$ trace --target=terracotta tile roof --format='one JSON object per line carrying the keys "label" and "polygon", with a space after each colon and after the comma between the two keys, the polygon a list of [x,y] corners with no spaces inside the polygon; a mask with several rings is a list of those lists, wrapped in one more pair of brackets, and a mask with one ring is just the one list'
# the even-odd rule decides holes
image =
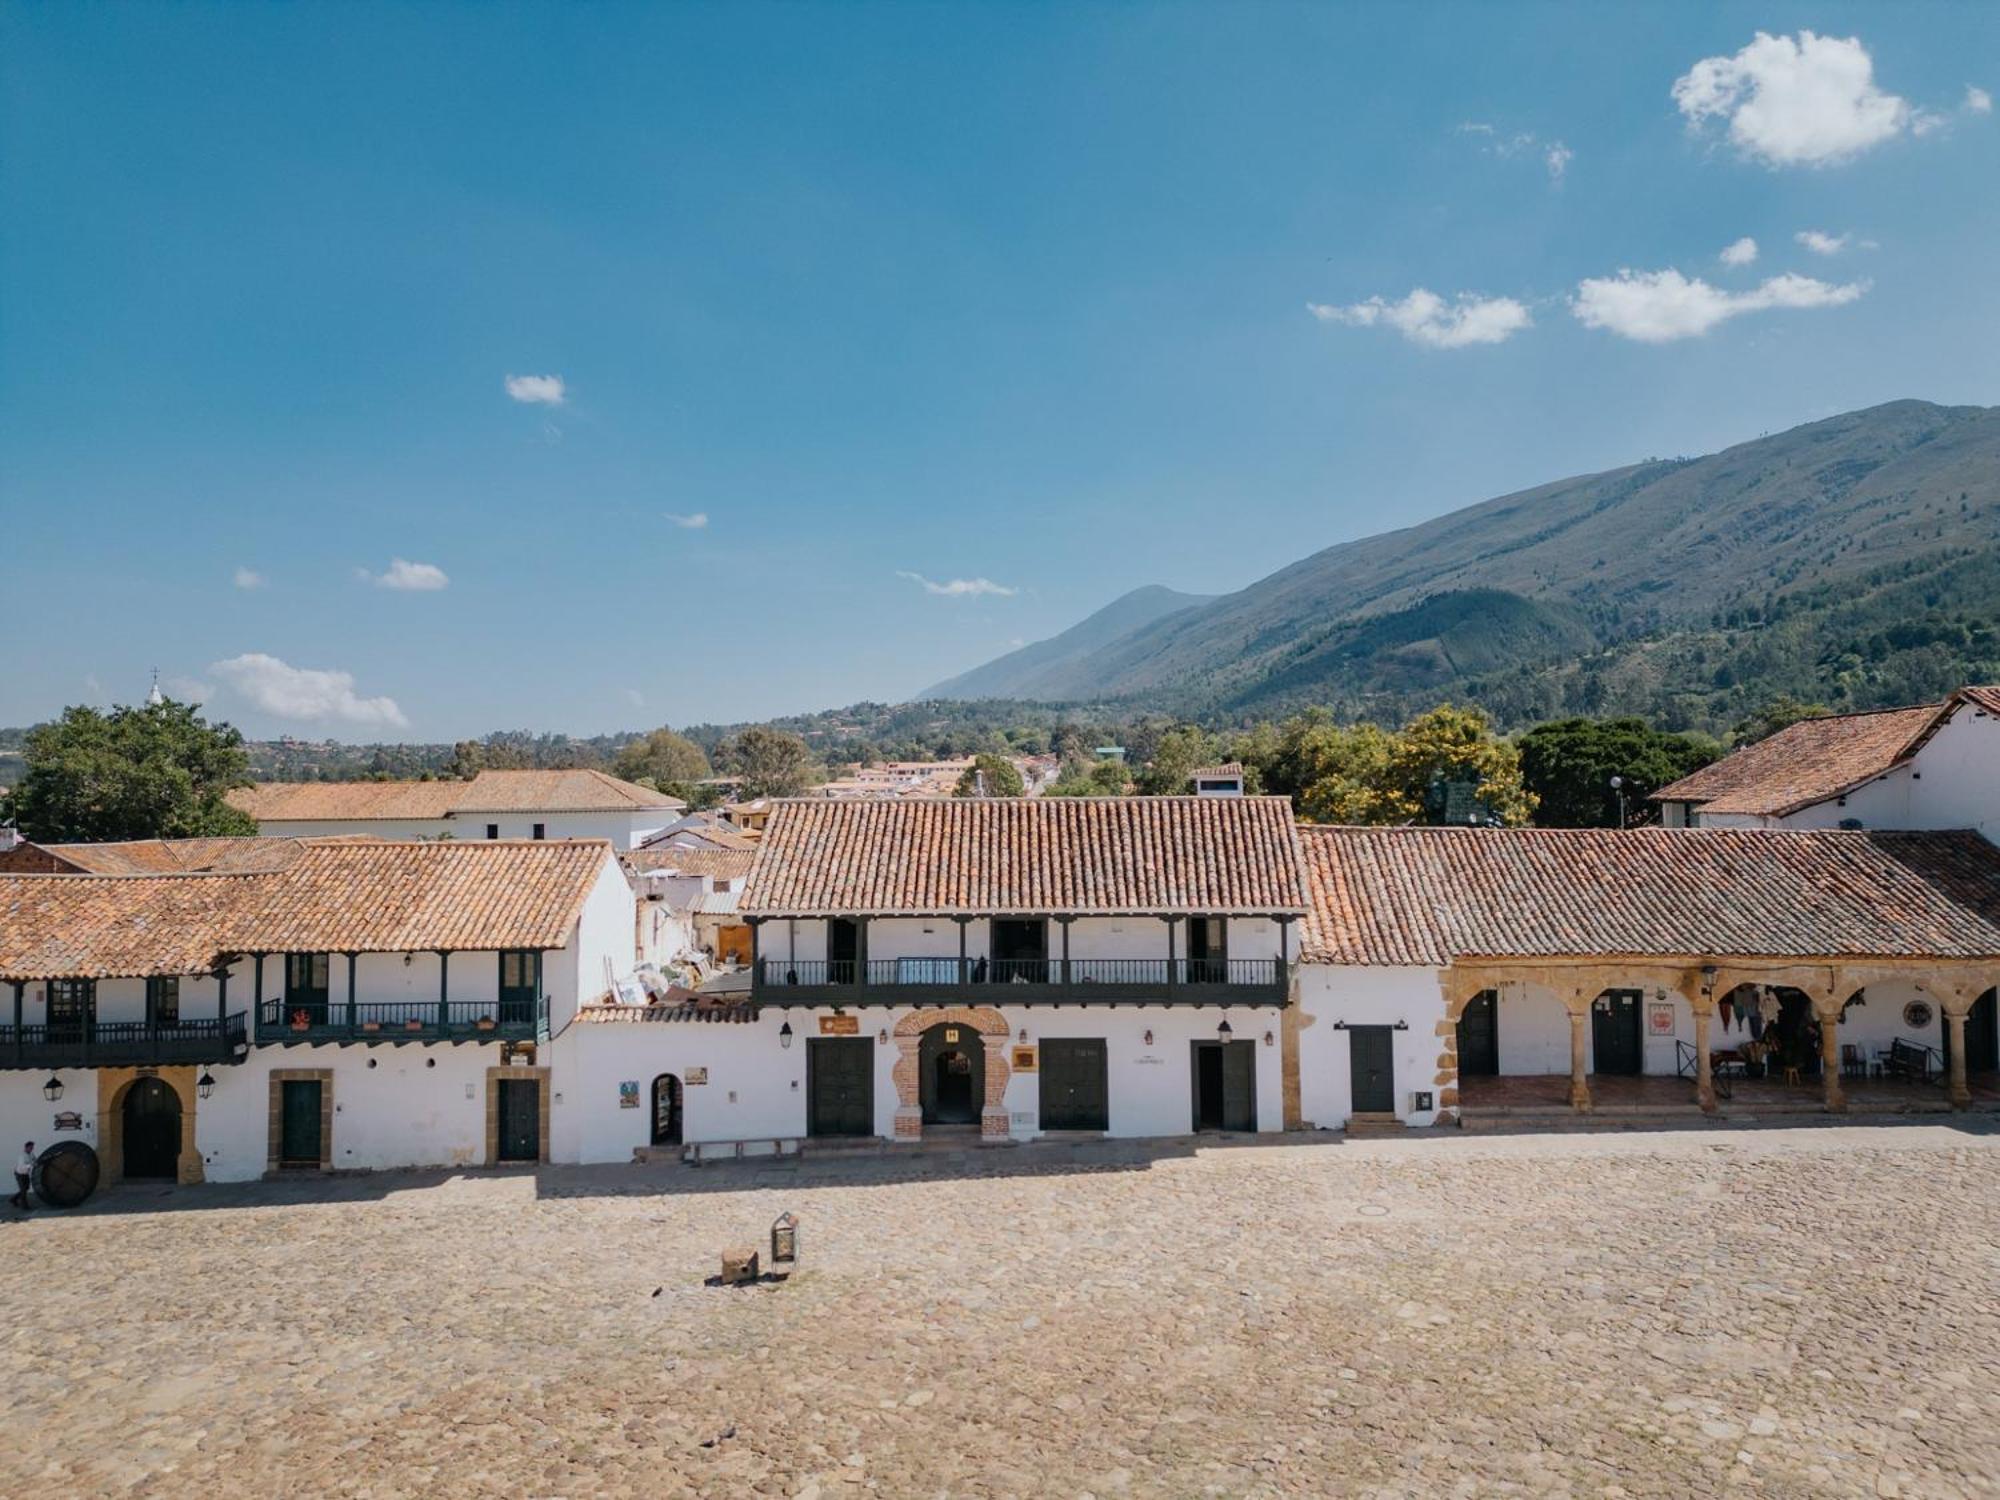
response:
{"label": "terracotta tile roof", "polygon": [[1966,701],[1990,715],[2000,718],[2000,684],[1989,686],[1974,686],[1963,688],[1953,697]]}
{"label": "terracotta tile roof", "polygon": [[1947,703],[1803,720],[1652,793],[1653,801],[1684,801],[1699,804],[1700,812],[1779,816],[1822,802],[1886,772],[1911,752],[1944,715]]}
{"label": "terracotta tile roof", "polygon": [[1192,779],[1214,779],[1241,778],[1244,774],[1244,766],[1239,762],[1229,762],[1213,766],[1198,768],[1189,773]]}
{"label": "terracotta tile roof", "polygon": [[297,857],[302,845],[296,839],[255,837],[157,839],[91,844],[54,844],[42,846],[77,872],[112,875],[203,873],[251,873],[284,867]]}
{"label": "terracotta tile roof", "polygon": [[231,791],[228,801],[260,821],[434,820],[490,812],[567,812],[677,810],[686,805],[680,800],[593,769],[565,770],[486,770],[469,781],[331,782],[261,783]]}
{"label": "terracotta tile roof", "polygon": [[2000,957],[2000,849],[1970,832],[1915,833],[1725,829],[1571,830],[1311,827],[1300,834],[1313,900],[1301,949],[1308,962],[1440,966],[1458,958],[1618,956],[1851,958],[1905,956]]}
{"label": "terracotta tile roof", "polygon": [[1305,901],[1290,803],[1284,798],[1111,797],[864,801],[789,800],[777,802],[741,905],[749,915],[1104,914],[1158,912],[1272,914],[1304,911]]}
{"label": "terracotta tile roof", "polygon": [[731,879],[748,876],[755,858],[755,849],[734,849],[655,847],[622,852],[619,857],[628,870],[641,874],[670,871],[687,875]]}
{"label": "terracotta tile roof", "polygon": [[267,840],[292,847],[296,854],[284,867],[246,874],[0,876],[0,979],[191,974],[209,970],[223,954],[253,951],[388,952],[562,947],[585,898],[613,853],[609,841],[366,842],[339,840]]}
{"label": "terracotta tile roof", "polygon": [[659,830],[640,844],[642,849],[650,850],[677,845],[677,841],[693,840],[714,849],[752,851],[758,847],[758,841],[727,823],[718,813],[704,812],[689,815]]}

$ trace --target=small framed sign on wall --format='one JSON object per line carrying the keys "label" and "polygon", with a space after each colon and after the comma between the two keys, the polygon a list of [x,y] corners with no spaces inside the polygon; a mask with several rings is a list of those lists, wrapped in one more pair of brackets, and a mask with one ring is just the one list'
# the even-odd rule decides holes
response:
{"label": "small framed sign on wall", "polygon": [[1671,1037],[1675,1031],[1675,1021],[1673,1007],[1670,1002],[1652,1001],[1648,1007],[1648,1026],[1649,1034],[1659,1037]]}

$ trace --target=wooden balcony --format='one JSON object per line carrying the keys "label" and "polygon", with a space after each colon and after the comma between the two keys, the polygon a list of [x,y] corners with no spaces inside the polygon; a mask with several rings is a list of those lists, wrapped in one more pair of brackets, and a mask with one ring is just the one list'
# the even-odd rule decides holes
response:
{"label": "wooden balcony", "polygon": [[752,997],[762,1005],[833,1006],[960,1004],[1097,1004],[1282,1005],[1288,999],[1289,967],[1280,959],[1104,959],[990,960],[946,958],[871,959],[863,963],[839,960],[792,960],[765,957],[752,966]]}
{"label": "wooden balcony", "polygon": [[247,1014],[240,1011],[225,1018],[210,1017],[162,1023],[83,1020],[0,1028],[0,1069],[52,1069],[68,1067],[135,1067],[159,1065],[208,1065],[241,1061],[249,1047]]}
{"label": "wooden balcony", "polygon": [[546,1040],[548,1029],[547,999],[537,1001],[336,1001],[303,1004],[282,1000],[266,1000],[257,1012],[256,1041],[261,1045],[476,1043],[491,1041]]}

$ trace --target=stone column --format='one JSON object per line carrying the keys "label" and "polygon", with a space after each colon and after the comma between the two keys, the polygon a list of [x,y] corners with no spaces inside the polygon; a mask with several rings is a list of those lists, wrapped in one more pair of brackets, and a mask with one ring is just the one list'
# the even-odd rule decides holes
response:
{"label": "stone column", "polygon": [[1694,1014],[1696,1057],[1697,1102],[1705,1113],[1714,1113],[1718,1107],[1712,1078],[1710,1030],[1712,1015],[1706,1010],[1696,1010]]}
{"label": "stone column", "polygon": [[897,1089],[898,1103],[893,1122],[893,1135],[896,1140],[914,1142],[922,1139],[922,1112],[919,1089],[920,1055],[921,1037],[898,1035],[893,1038],[900,1055],[892,1068],[892,1077]]}
{"label": "stone column", "polygon": [[1593,1106],[1586,1075],[1586,1023],[1589,1015],[1587,1006],[1584,1010],[1571,1010],[1569,1018],[1571,1030],[1571,1074],[1569,1101],[1572,1108],[1580,1113],[1590,1112]]}
{"label": "stone column", "polygon": [[1944,1016],[1948,1045],[1948,1096],[1951,1106],[1958,1110],[1968,1109],[1971,1103],[1968,1083],[1965,1047],[1965,1012],[1946,1010]]}
{"label": "stone column", "polygon": [[1847,1105],[1840,1079],[1839,1026],[1840,1006],[1836,1000],[1830,1012],[1820,1015],[1821,1039],[1821,1056],[1824,1109],[1828,1112],[1845,1112]]}
{"label": "stone column", "polygon": [[980,1040],[984,1050],[984,1090],[980,1123],[982,1140],[1006,1140],[1010,1134],[1010,1117],[1003,1098],[1009,1074],[1006,1052],[1009,1041],[1009,1033],[981,1035]]}

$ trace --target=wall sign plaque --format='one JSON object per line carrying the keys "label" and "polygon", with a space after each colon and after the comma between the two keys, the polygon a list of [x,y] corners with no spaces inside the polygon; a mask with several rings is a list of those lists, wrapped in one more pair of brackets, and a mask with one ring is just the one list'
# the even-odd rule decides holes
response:
{"label": "wall sign plaque", "polygon": [[1933,1009],[1930,1003],[1924,1000],[1911,1000],[1904,1006],[1902,1014],[1905,1025],[1915,1029],[1925,1029],[1931,1025],[1933,1018]]}
{"label": "wall sign plaque", "polygon": [[57,1112],[53,1119],[53,1129],[57,1131],[81,1131],[83,1127],[83,1118],[81,1112]]}
{"label": "wall sign plaque", "polygon": [[1017,1046],[1012,1049],[1011,1058],[1012,1071],[1024,1073],[1034,1073],[1037,1069],[1037,1049],[1033,1046]]}
{"label": "wall sign plaque", "polygon": [[819,1017],[819,1029],[822,1036],[853,1036],[859,1033],[858,1015],[844,1014]]}
{"label": "wall sign plaque", "polygon": [[635,1109],[639,1107],[639,1083],[635,1080],[621,1081],[618,1086],[619,1108]]}
{"label": "wall sign plaque", "polygon": [[1674,1011],[1671,1002],[1655,1002],[1650,1003],[1648,1009],[1649,1034],[1662,1037],[1671,1037],[1675,1031]]}
{"label": "wall sign plaque", "polygon": [[683,1080],[684,1086],[704,1086],[708,1083],[707,1068],[703,1067],[688,1067],[685,1071]]}

